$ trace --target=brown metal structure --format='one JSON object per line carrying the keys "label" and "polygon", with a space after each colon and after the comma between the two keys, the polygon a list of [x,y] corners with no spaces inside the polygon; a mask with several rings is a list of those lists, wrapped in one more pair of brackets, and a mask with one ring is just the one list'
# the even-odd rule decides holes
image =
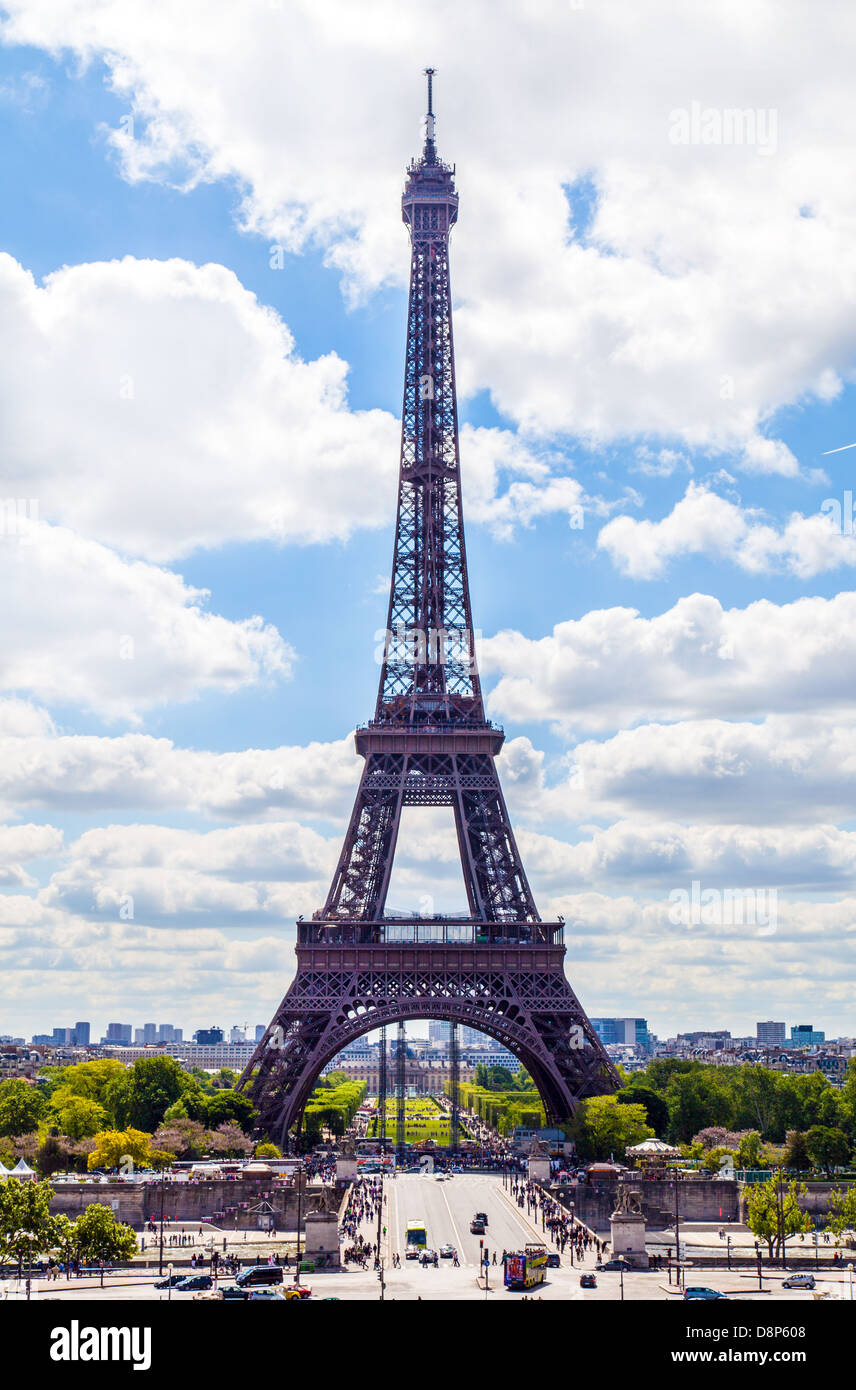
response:
{"label": "brown metal structure", "polygon": [[[551,1120],[570,1116],[580,1098],[616,1089],[618,1077],[564,975],[563,922],[542,923],[525,875],[494,763],[505,734],[486,719],[476,661],[462,516],[448,240],[459,211],[453,168],[438,159],[434,139],[432,72],[429,68],[426,135],[422,158],[409,165],[401,209],[412,241],[397,519],[386,640],[375,716],[356,732],[356,749],[365,762],[347,834],[325,905],[307,922],[298,923],[296,976],[245,1073],[266,1130],[285,1143],[323,1066],[349,1042],[371,1030],[412,1017],[430,1017],[468,1025],[492,1036],[516,1053],[533,1076]],[[453,808],[468,903],[468,916],[396,917],[385,909],[402,808],[443,805]]]}

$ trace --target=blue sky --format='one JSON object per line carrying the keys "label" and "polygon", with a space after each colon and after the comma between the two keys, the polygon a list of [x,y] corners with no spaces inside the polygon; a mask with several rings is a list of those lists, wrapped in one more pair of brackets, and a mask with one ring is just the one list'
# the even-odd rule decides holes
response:
{"label": "blue sky", "polygon": [[[0,866],[8,981],[0,1027],[28,1034],[66,1021],[159,1018],[188,1026],[267,1019],[292,971],[290,922],[323,900],[359,770],[346,736],[374,707],[378,670],[373,657],[391,559],[408,259],[395,191],[417,140],[421,89],[408,18],[388,45],[380,0],[355,36],[336,1],[253,9],[242,26],[218,3],[203,34],[190,11],[148,28],[140,5],[9,3],[0,54],[1,242],[6,329],[4,495],[38,499],[40,534],[7,568],[0,729],[10,773],[0,786]],[[848,608],[856,544],[821,508],[853,487],[855,440],[849,183],[840,173],[853,102],[833,73],[826,110],[807,118],[799,87],[800,19],[788,6],[778,90],[756,69],[756,49],[721,16],[702,37],[664,2],[645,45],[667,32],[686,69],[641,87],[615,6],[586,19],[590,70],[628,73],[620,100],[585,82],[547,91],[552,62],[582,62],[565,8],[554,5],[509,79],[509,112],[494,106],[490,51],[455,50],[437,18],[439,150],[458,165],[461,218],[452,243],[470,580],[491,712],[507,729],[502,775],[541,910],[569,917],[569,974],[590,1013],[644,1014],[661,1035],[698,1025],[751,1032],[755,1018],[812,1015],[833,1034],[852,1033],[853,936],[852,667],[856,662]],[[716,108],[733,102],[733,51],[742,75],[741,106],[777,110],[781,145],[770,159],[750,148],[673,148],[663,134],[666,113],[697,96]],[[748,893],[779,889],[779,926],[769,940],[726,920],[694,925],[669,919],[669,894],[694,881]],[[429,890],[442,905],[461,896],[447,826],[402,840],[396,906]],[[274,21],[290,35],[281,84],[268,50]],[[515,44],[521,17],[503,6],[491,42]],[[135,899],[133,923],[117,918],[123,893]],[[134,637],[133,658],[115,659],[122,633]]]}

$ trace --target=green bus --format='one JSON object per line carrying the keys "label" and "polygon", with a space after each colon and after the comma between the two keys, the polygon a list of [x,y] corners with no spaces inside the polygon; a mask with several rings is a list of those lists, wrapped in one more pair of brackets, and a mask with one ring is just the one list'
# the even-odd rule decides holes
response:
{"label": "green bus", "polygon": [[405,1256],[408,1259],[418,1258],[421,1253],[427,1246],[427,1231],[424,1221],[415,1220],[407,1222],[405,1243],[406,1247]]}

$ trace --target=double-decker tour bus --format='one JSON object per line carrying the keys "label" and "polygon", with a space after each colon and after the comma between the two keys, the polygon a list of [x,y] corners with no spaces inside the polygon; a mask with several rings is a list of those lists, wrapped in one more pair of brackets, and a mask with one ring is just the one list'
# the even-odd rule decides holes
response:
{"label": "double-decker tour bus", "polygon": [[527,1243],[523,1251],[511,1252],[505,1256],[504,1267],[504,1283],[506,1288],[514,1290],[530,1289],[545,1280],[547,1268],[547,1250],[545,1245],[536,1243]]}

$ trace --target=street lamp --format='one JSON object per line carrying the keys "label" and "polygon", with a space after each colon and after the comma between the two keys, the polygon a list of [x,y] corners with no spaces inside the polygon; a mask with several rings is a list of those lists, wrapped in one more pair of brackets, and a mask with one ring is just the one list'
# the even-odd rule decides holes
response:
{"label": "street lamp", "polygon": [[171,1301],[173,1266],[172,1262],[170,1262],[167,1267],[168,1279],[168,1301]]}
{"label": "street lamp", "polygon": [[681,1289],[681,1249],[680,1245],[679,1210],[679,1171],[676,1163],[673,1170],[675,1175],[674,1179],[675,1189],[675,1225],[676,1247],[676,1280],[678,1288]]}
{"label": "street lamp", "polygon": [[161,1168],[160,1193],[160,1227],[159,1260],[158,1275],[160,1279],[163,1274],[164,1227],[164,1195],[165,1169]]}
{"label": "street lamp", "polygon": [[849,1284],[850,1300],[853,1301],[853,1283],[854,1265],[851,1261],[847,1266],[849,1277]]}

